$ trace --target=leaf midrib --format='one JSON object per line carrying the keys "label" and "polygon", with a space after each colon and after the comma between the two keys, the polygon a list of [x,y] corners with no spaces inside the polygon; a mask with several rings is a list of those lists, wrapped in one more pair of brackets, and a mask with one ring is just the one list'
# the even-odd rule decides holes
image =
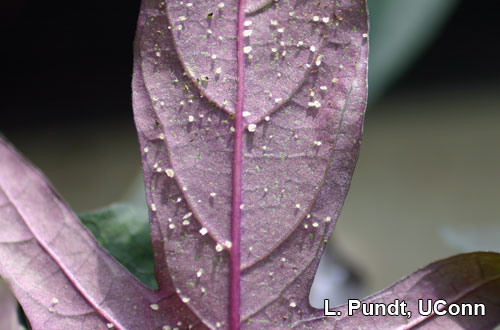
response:
{"label": "leaf midrib", "polygon": [[230,278],[230,326],[231,330],[240,330],[241,286],[241,215],[242,195],[243,139],[243,132],[244,128],[243,121],[244,100],[245,70],[244,37],[243,33],[244,29],[246,0],[239,0],[238,5],[237,34],[237,96],[235,112],[235,122],[233,164],[233,182],[232,186],[233,190],[232,201],[232,222],[231,235],[232,247],[230,251],[230,258],[231,262],[230,269],[231,273]]}

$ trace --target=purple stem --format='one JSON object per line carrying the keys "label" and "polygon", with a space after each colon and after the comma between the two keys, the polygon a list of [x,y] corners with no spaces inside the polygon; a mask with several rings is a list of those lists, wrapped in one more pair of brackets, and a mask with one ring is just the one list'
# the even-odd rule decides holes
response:
{"label": "purple stem", "polygon": [[237,102],[235,112],[235,127],[234,144],[233,167],[233,190],[232,213],[232,245],[230,253],[231,261],[230,315],[230,330],[240,330],[241,272],[241,250],[240,246],[241,240],[241,216],[242,194],[242,160],[243,132],[244,128],[243,121],[244,95],[244,79],[245,61],[243,47],[244,49],[244,38],[243,34],[245,15],[245,0],[239,0],[237,28],[237,65],[238,71]]}

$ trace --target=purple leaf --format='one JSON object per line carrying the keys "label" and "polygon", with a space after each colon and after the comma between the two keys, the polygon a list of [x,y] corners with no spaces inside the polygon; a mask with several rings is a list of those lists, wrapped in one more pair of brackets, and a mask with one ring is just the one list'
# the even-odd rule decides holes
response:
{"label": "purple leaf", "polygon": [[[74,214],[58,196],[42,175],[24,160],[8,145],[0,138],[0,229],[0,274],[10,285],[16,297],[23,307],[34,329],[106,329],[112,326],[122,329],[155,328],[173,321],[173,310],[183,311],[181,303],[175,295],[161,297],[138,281],[100,247]],[[189,312],[184,312],[185,319],[189,321]]]}
{"label": "purple leaf", "polygon": [[230,309],[234,324],[241,313],[241,323],[264,314],[270,305],[307,303],[308,290],[325,243],[331,232],[347,192],[359,148],[366,98],[367,44],[367,15],[364,1],[317,2],[313,1],[248,1],[245,18],[241,15],[245,1],[166,2],[149,0],[143,1],[137,35],[134,80],[134,110],[143,156],[145,181],[152,225],[152,238],[160,290],[176,289],[180,297],[208,327],[228,326]]}
{"label": "purple leaf", "polygon": [[[397,329],[401,330],[418,329],[492,329],[500,323],[500,253],[479,252],[477,253],[463,254],[436,262],[396,283],[391,287],[362,301],[366,303],[380,303],[389,304],[397,300],[407,303],[406,311],[411,312],[411,319],[404,316],[363,316],[360,309],[354,312],[353,316],[347,316],[347,304],[333,309],[342,312],[343,317],[324,317],[322,311],[317,311],[307,319],[306,317],[294,324],[298,329],[376,329]],[[484,310],[479,305],[477,310],[479,315],[483,310],[485,316],[467,316],[446,314],[441,316],[435,314],[425,315],[429,311],[428,300],[432,301],[431,307],[440,300],[446,301],[449,305],[437,306],[438,313],[456,313],[456,305],[460,307],[464,304],[483,304]],[[418,299],[423,299],[422,307],[419,312]],[[463,307],[462,311],[467,311],[469,307]]]}

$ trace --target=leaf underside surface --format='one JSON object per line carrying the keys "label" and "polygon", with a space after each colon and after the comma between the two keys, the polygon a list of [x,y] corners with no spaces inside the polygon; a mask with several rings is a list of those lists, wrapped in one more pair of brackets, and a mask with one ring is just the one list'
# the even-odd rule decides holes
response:
{"label": "leaf underside surface", "polygon": [[[0,275],[7,281],[26,313],[34,329],[250,329],[439,329],[485,329],[499,323],[500,255],[493,253],[466,254],[440,261],[413,274],[383,292],[367,298],[365,302],[391,302],[395,299],[406,300],[413,317],[388,317],[346,316],[346,306],[335,307],[343,316],[328,317],[308,304],[309,290],[325,244],[332,231],[346,195],[359,150],[367,92],[368,21],[364,0],[321,1],[202,1],[194,2],[143,0],[136,35],[133,86],[134,113],[141,147],[158,291],[143,285],[99,245],[42,175],[5,142],[0,139],[0,227]],[[442,316],[420,317],[416,312],[416,299],[439,299],[455,302],[479,301],[487,306],[487,316],[479,318]],[[126,264],[126,257],[116,250],[112,253]],[[235,190],[241,193],[241,202],[235,206]],[[234,241],[234,224],[242,238]],[[236,169],[242,181],[232,181]],[[241,154],[234,149],[240,144]],[[99,242],[107,244],[103,235]]]}
{"label": "leaf underside surface", "polygon": [[[299,310],[308,305],[308,290],[325,243],[331,232],[347,192],[358,153],[366,100],[367,46],[367,15],[365,1],[315,2],[306,1],[270,2],[248,1],[244,21],[238,20],[239,2],[204,1],[190,4],[173,1],[144,1],[139,22],[136,44],[133,92],[135,117],[143,156],[145,183],[150,210],[152,238],[160,289],[174,287],[192,310],[210,326],[227,325],[230,306],[230,280],[231,254],[240,252],[241,322],[256,327],[269,323],[268,310],[295,304]],[[234,153],[238,131],[233,117],[243,117],[241,160]],[[235,225],[241,226],[241,241],[234,242],[230,229]],[[240,189],[242,198],[239,210],[233,207],[235,189]],[[232,175],[235,170],[241,170],[241,186],[234,187]],[[243,90],[243,108],[237,106],[239,88]],[[238,223],[234,223],[233,212],[242,212]],[[240,35],[244,36],[243,47],[237,47]],[[238,69],[243,63],[244,79]]]}

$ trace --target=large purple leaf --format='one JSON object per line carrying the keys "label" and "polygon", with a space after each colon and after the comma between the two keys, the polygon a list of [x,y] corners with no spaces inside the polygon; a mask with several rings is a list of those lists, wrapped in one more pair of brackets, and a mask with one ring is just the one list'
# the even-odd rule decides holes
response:
{"label": "large purple leaf", "polygon": [[234,322],[235,306],[244,323],[265,312],[267,306],[282,301],[288,305],[307,297],[307,293],[290,290],[300,283],[310,285],[325,242],[332,230],[346,194],[359,149],[366,98],[367,48],[367,15],[364,1],[249,1],[243,14],[244,1],[216,1],[188,2],[143,0],[136,41],[136,58],[134,74],[134,110],[143,155],[144,171],[159,285],[161,290],[175,288],[181,298],[208,327],[228,326],[230,308]]}
{"label": "large purple leaf", "polygon": [[[113,326],[121,329],[158,328],[174,321],[173,310],[183,311],[182,304],[174,294],[159,296],[138,281],[100,247],[74,214],[58,196],[42,175],[18,155],[7,143],[0,139],[0,229],[0,274],[10,285],[14,294],[23,307],[34,329],[106,329]],[[190,322],[190,311],[184,311],[185,321]],[[195,325],[199,323],[195,319],[191,324]],[[179,318],[175,316],[176,323]]]}

